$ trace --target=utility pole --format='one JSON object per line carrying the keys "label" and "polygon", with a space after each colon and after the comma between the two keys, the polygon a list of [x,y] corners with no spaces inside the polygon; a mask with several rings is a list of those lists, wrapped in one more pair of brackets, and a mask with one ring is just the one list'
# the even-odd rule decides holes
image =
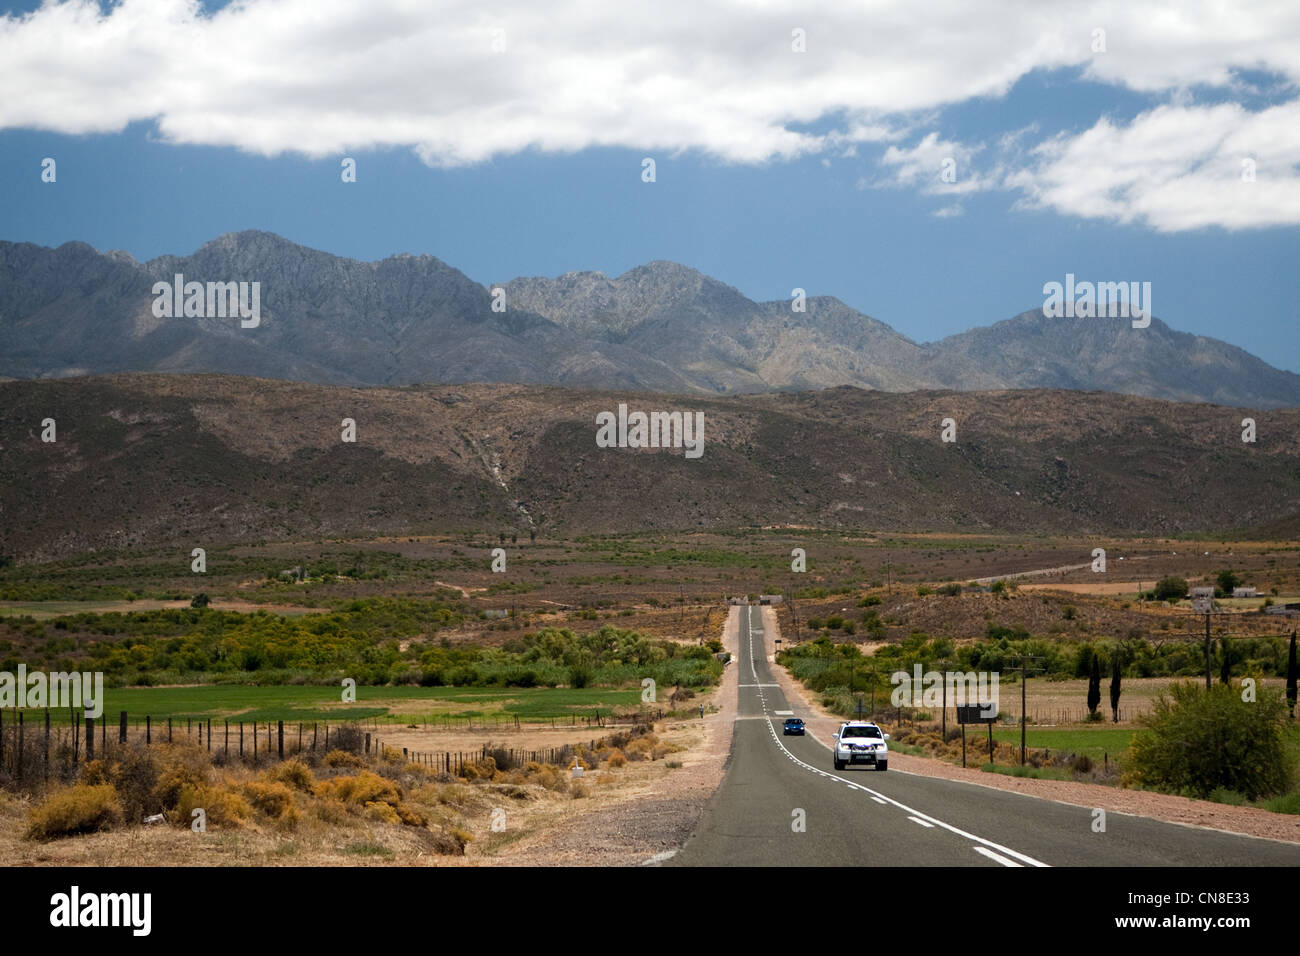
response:
{"label": "utility pole", "polygon": [[1205,666],[1205,679],[1207,693],[1211,688],[1211,636],[1210,611],[1207,610],[1205,616],[1205,633],[1204,644]]}
{"label": "utility pole", "polygon": [[947,701],[946,692],[948,680],[947,677],[947,669],[948,663],[946,660],[942,662],[942,669],[940,672],[943,680],[941,720],[941,739],[946,745],[946,721]]}
{"label": "utility pole", "polygon": [[1025,659],[1022,656],[1021,663],[1022,710],[1021,729],[1021,746],[1020,761],[1023,767],[1026,762],[1026,733],[1027,719],[1026,704],[1027,696]]}
{"label": "utility pole", "polygon": [[1028,661],[1040,659],[1036,656],[1028,655],[1022,655],[1020,661],[1020,678],[1022,693],[1022,702],[1020,761],[1023,767],[1026,762],[1027,693],[1027,670],[1026,665]]}

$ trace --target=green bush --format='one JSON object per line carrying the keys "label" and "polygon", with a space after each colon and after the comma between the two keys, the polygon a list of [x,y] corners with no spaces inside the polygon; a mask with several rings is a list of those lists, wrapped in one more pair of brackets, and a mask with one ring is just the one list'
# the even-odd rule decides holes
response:
{"label": "green bush", "polygon": [[1138,783],[1157,789],[1205,798],[1220,788],[1238,792],[1251,800],[1283,793],[1289,789],[1290,775],[1284,737],[1288,707],[1279,693],[1262,688],[1255,703],[1243,701],[1238,686],[1218,684],[1207,691],[1189,682],[1174,685],[1158,699],[1152,712],[1139,719],[1149,732],[1136,737],[1131,748],[1132,775]]}
{"label": "green bush", "polygon": [[1189,590],[1187,581],[1180,577],[1171,576],[1160,579],[1152,592],[1155,599],[1162,601],[1180,600],[1188,596]]}

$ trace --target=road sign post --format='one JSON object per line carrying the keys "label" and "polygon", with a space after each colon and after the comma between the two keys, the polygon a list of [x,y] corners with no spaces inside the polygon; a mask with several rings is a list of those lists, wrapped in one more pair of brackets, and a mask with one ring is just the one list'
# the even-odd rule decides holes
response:
{"label": "road sign post", "polygon": [[997,705],[990,701],[985,703],[967,704],[958,704],[955,708],[957,720],[962,729],[963,755],[963,767],[966,767],[966,725],[982,723],[988,725],[989,749],[990,762],[993,763],[993,749],[992,726],[997,718]]}

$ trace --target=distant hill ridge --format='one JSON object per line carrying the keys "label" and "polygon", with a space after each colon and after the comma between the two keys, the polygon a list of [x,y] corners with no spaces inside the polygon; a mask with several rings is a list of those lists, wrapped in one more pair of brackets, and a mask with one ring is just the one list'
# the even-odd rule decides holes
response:
{"label": "distant hill ridge", "polygon": [[[803,313],[792,312],[789,301],[754,302],[734,288],[681,264],[657,260],[613,278],[598,272],[571,272],[556,278],[516,278],[503,283],[505,311],[494,311],[491,287],[482,286],[433,256],[398,255],[376,262],[360,262],[304,247],[270,233],[249,231],[220,236],[187,257],[163,256],[141,264],[121,250],[102,253],[79,241],[54,248],[0,241],[0,377],[34,378],[141,371],[224,373],[339,385],[498,382],[716,395],[851,386],[877,390],[1040,388],[1093,390],[1261,408],[1300,406],[1300,378],[1219,340],[1177,332],[1157,318],[1146,329],[1133,329],[1126,318],[1045,318],[1039,310],[921,345],[831,296],[811,296]],[[250,330],[227,318],[162,319],[152,314],[152,285],[180,273],[189,281],[260,281],[262,322]]]}
{"label": "distant hill ridge", "polygon": [[[0,553],[32,560],[91,550],[176,545],[182,555],[199,544],[350,536],[538,529],[543,534],[710,530],[780,525],[864,530],[1077,534],[1085,560],[1094,535],[1223,532],[1255,528],[1268,537],[1291,538],[1300,526],[1300,408],[1257,411],[1258,442],[1241,442],[1241,408],[1062,390],[890,393],[849,388],[725,397],[492,384],[395,388],[355,388],[214,375],[136,375],[0,382]],[[694,459],[681,448],[598,447],[598,415],[617,412],[621,402],[641,411],[680,411],[702,416],[703,446]],[[355,420],[356,442],[340,441],[343,418]],[[46,418],[57,422],[57,442],[40,440]],[[943,419],[956,422],[956,442],[941,441]]]}

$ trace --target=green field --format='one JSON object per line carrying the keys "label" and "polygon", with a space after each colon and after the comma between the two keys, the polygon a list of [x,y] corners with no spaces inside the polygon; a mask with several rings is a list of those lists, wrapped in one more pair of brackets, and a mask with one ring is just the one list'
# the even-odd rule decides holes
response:
{"label": "green field", "polygon": [[[1087,755],[1095,761],[1101,761],[1106,753],[1112,761],[1127,751],[1133,735],[1138,732],[1132,729],[1107,728],[1051,729],[1035,729],[1031,727],[1026,730],[1026,746],[1031,748]],[[1018,746],[1020,742],[1020,730],[1016,728],[994,728],[993,735],[998,742]],[[968,728],[968,741],[972,733]]]}
{"label": "green field", "polygon": [[[608,716],[614,708],[636,708],[640,700],[641,689],[582,688],[578,689],[441,687],[357,687],[355,703],[342,704],[339,687],[218,685],[211,686],[105,689],[104,718],[114,725],[123,709],[133,725],[145,719],[188,718],[238,719],[248,721],[298,721],[362,719],[409,723],[423,722],[427,718],[479,719],[497,717],[533,721],[601,715]],[[27,711],[25,721],[42,720],[39,712]]]}

